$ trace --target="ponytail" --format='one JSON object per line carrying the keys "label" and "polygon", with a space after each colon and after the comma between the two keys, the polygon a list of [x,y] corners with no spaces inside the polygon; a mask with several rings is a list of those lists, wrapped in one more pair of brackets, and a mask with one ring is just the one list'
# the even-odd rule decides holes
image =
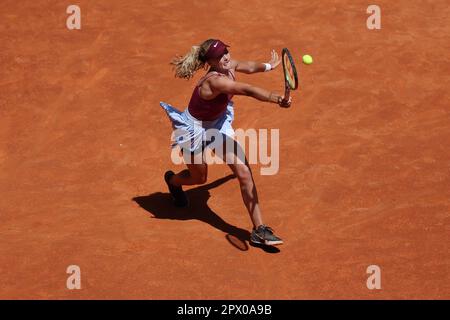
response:
{"label": "ponytail", "polygon": [[205,55],[210,46],[213,41],[212,39],[208,39],[199,46],[193,46],[190,52],[183,56],[177,56],[173,58],[170,64],[174,66],[175,73],[175,77],[181,78],[188,79],[192,78],[196,71],[200,69],[205,67],[206,63]]}
{"label": "ponytail", "polygon": [[194,73],[205,65],[205,62],[201,61],[199,55],[201,50],[200,46],[193,46],[190,52],[184,56],[177,56],[171,61],[171,65],[173,65],[175,70],[175,76],[181,78],[189,79],[193,77]]}

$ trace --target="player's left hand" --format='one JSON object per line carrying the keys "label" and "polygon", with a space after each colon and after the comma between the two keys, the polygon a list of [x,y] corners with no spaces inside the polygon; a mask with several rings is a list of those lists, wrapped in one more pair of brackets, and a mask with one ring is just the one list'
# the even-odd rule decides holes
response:
{"label": "player's left hand", "polygon": [[271,65],[272,69],[274,69],[280,64],[281,60],[278,55],[276,51],[274,50],[272,50],[271,53],[271,59],[268,63]]}

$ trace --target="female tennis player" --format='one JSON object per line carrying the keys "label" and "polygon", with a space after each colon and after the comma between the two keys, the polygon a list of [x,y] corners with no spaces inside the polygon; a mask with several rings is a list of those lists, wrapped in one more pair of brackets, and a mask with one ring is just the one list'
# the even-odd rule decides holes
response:
{"label": "female tennis player", "polygon": [[[185,55],[174,58],[171,63],[174,67],[176,77],[190,79],[198,69],[210,67],[194,88],[188,107],[182,112],[164,102],[160,103],[169,117],[175,130],[173,147],[177,145],[181,146],[183,151],[190,151],[192,157],[200,152],[202,154],[209,142],[205,138],[205,131],[212,128],[218,130],[228,140],[233,138],[234,131],[231,125],[234,115],[232,99],[233,95],[242,95],[251,97],[258,100],[277,104],[282,107],[290,107],[291,99],[287,100],[282,96],[270,91],[244,83],[235,81],[235,71],[249,74],[269,71],[277,67],[281,61],[273,49],[269,63],[261,63],[249,61],[237,61],[232,59],[228,50],[229,46],[216,39],[208,39],[198,46],[193,46],[190,52]],[[263,223],[258,197],[251,170],[246,159],[240,162],[229,160],[237,156],[236,150],[229,152],[224,148],[226,162],[239,181],[242,198],[250,216],[253,226],[250,241],[257,244],[272,245],[278,245],[283,243],[282,239],[275,235],[273,230]],[[198,163],[186,163],[188,168],[176,174],[172,171],[167,171],[164,177],[176,206],[188,206],[187,196],[182,189],[182,185],[191,185],[204,184],[207,179],[207,163],[203,160]]]}

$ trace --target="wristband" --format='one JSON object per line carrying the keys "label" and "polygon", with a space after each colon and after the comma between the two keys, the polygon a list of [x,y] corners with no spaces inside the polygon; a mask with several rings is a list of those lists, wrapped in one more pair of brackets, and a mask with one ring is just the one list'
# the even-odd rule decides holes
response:
{"label": "wristband", "polygon": [[265,65],[265,69],[264,72],[267,72],[272,70],[272,68],[271,64],[267,63],[262,63]]}

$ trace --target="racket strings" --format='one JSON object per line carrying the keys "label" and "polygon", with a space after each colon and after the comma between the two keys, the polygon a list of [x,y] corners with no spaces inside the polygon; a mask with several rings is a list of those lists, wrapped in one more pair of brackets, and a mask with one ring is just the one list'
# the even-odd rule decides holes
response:
{"label": "racket strings", "polygon": [[289,59],[285,60],[285,67],[287,70],[286,75],[287,81],[288,81],[290,86],[293,87],[295,86],[294,79],[294,74],[291,63],[290,63]]}
{"label": "racket strings", "polygon": [[297,89],[298,83],[297,73],[294,62],[292,57],[287,49],[288,48],[284,48],[282,54],[283,58],[283,65],[286,83],[286,85],[290,87],[293,90]]}

